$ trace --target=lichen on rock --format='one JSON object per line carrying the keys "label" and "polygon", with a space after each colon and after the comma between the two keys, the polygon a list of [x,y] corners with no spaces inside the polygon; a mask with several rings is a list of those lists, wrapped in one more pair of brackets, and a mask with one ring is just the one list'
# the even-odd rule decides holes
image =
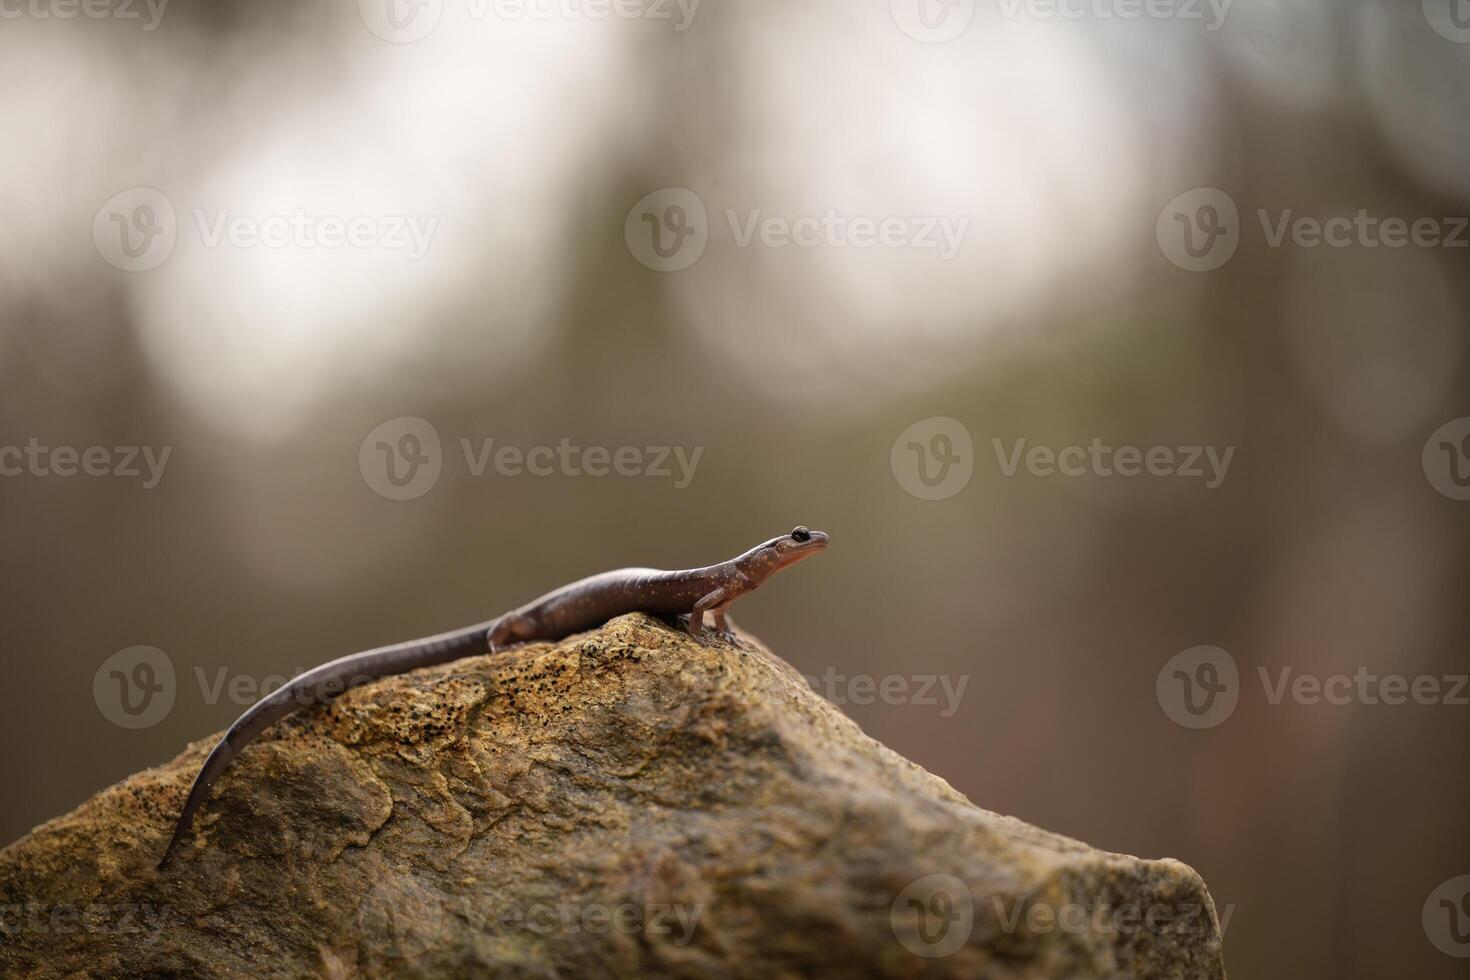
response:
{"label": "lichen on rock", "polygon": [[750,638],[694,640],[655,619],[635,613],[566,640],[465,660],[370,684],[282,722],[244,752],[221,779],[172,866],[154,870],[195,771],[215,740],[202,739],[169,764],[134,775],[0,851],[0,976],[369,977],[764,977],[1223,978],[1218,920],[1202,879],[1183,864],[1110,854],[975,807],[945,782],[870,739],[782,661]]}

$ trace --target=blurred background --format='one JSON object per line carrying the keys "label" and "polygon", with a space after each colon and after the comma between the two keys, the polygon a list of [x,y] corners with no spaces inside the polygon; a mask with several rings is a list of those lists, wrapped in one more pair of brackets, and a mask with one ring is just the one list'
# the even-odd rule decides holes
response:
{"label": "blurred background", "polygon": [[[1469,951],[1430,897],[1469,869],[1466,656],[1470,459],[1466,330],[1470,304],[1470,7],[1463,1],[1124,0],[704,0],[367,0],[351,3],[18,0],[0,12],[0,129],[0,468],[2,843],[228,724],[271,682],[346,652],[484,620],[567,580],[615,566],[702,566],[802,522],[831,532],[830,551],[736,605],[732,618],[806,673],[871,735],[944,778],[979,805],[1114,851],[1184,860],[1205,876],[1225,924],[1227,966],[1235,977],[1463,977]],[[1386,704],[1387,674],[1439,694]]]}

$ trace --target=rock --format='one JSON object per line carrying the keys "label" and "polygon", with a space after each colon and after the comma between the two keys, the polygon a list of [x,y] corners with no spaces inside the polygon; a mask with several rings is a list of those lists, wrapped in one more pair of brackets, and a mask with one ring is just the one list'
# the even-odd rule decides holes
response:
{"label": "rock", "polygon": [[700,643],[656,620],[632,614],[562,642],[466,660],[369,685],[281,723],[234,761],[169,870],[154,870],[190,781],[215,738],[198,741],[170,763],[135,775],[0,851],[0,974],[4,976],[363,977],[757,977],[1224,978],[1217,916],[1203,881],[1184,864],[1110,854],[975,807],[948,784],[868,738],[785,663],[748,638]]}

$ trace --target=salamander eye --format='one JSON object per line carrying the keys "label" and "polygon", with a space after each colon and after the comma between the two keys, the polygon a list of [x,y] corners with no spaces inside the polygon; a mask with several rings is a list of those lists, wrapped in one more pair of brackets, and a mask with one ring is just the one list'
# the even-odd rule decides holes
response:
{"label": "salamander eye", "polygon": [[797,526],[791,533],[792,539],[798,542],[805,542],[811,539],[810,531],[805,526]]}

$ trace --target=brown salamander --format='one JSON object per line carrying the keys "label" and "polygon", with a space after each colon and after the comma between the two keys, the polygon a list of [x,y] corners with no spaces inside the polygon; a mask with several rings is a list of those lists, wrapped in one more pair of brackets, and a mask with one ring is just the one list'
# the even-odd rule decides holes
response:
{"label": "brown salamander", "polygon": [[159,868],[168,863],[218,776],[227,768],[234,756],[269,726],[302,707],[322,703],[351,688],[370,681],[487,652],[496,652],[521,643],[558,640],[596,627],[619,615],[637,611],[665,617],[688,614],[688,631],[698,638],[707,614],[719,630],[727,629],[726,608],[735,600],[762,585],[770,576],[826,548],[827,534],[798,526],[789,533],[766,541],[735,558],[702,568],[672,571],[628,567],[575,581],[490,621],[451,632],[344,656],[301,674],[250,707],[220,739],[197,774]]}

